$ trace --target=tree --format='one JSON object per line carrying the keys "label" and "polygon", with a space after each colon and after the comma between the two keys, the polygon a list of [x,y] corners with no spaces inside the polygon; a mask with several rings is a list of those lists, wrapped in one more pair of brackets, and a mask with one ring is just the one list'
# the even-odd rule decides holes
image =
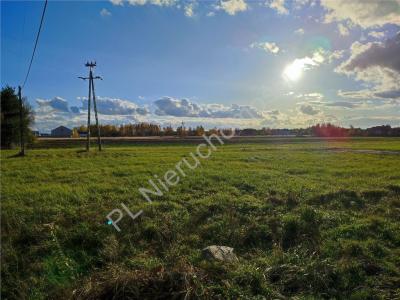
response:
{"label": "tree", "polygon": [[[20,122],[19,118],[20,106],[19,100],[14,88],[7,86],[1,89],[1,147],[5,148],[9,148],[19,144],[20,140]],[[33,138],[32,132],[29,128],[33,123],[34,119],[34,115],[32,110],[30,106],[24,98],[23,101],[22,115],[23,115],[22,121],[23,133],[25,138],[25,142],[32,142]]]}
{"label": "tree", "polygon": [[72,133],[72,138],[79,138],[80,136],[78,130],[75,128],[73,128]]}
{"label": "tree", "polygon": [[195,136],[200,136],[204,135],[205,131],[203,127],[204,126],[197,126],[195,130]]}

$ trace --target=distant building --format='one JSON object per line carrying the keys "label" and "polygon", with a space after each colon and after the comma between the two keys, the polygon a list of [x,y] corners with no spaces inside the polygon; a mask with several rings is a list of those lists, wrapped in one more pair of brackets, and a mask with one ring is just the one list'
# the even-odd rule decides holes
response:
{"label": "distant building", "polygon": [[40,136],[40,132],[35,130],[32,130],[32,135],[36,137]]}
{"label": "distant building", "polygon": [[72,133],[72,130],[64,126],[60,126],[52,130],[51,131],[51,136],[54,137],[71,137]]}
{"label": "distant building", "polygon": [[78,131],[79,137],[87,137],[87,131]]}

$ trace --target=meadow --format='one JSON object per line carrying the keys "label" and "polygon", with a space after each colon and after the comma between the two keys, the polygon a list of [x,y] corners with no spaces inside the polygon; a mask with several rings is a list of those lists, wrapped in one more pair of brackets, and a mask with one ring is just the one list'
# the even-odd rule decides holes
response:
{"label": "meadow", "polygon": [[[400,299],[400,138],[307,139],[295,138],[278,139],[270,138],[254,143],[246,141],[221,146],[162,197],[153,197],[154,203],[147,203],[138,191],[155,175],[163,174],[196,148],[194,144],[176,143],[106,145],[104,151],[83,152],[79,147],[67,147],[29,150],[26,157],[15,157],[16,150],[1,150],[1,165],[2,299],[313,299]],[[208,260],[202,257],[201,250],[210,245],[232,246],[240,261],[231,263]],[[112,210],[120,207],[123,202],[133,213],[143,209],[143,214],[135,220],[125,216],[119,224],[121,231],[117,232],[107,221],[106,216]]]}

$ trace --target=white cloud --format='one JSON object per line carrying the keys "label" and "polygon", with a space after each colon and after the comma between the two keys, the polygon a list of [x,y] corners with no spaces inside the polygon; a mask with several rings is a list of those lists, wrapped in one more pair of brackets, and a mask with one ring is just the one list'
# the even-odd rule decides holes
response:
{"label": "white cloud", "polygon": [[[43,109],[35,110],[35,118],[34,127],[38,129],[41,132],[49,132],[53,129],[61,125],[71,128],[76,127],[82,125],[86,125],[87,121],[87,112],[76,113],[62,112],[57,111],[49,112]],[[99,114],[99,120],[100,124],[111,124],[118,125],[138,122],[139,120],[136,116],[132,115],[107,115]]]}
{"label": "white cloud", "polygon": [[[151,5],[162,6],[172,6],[176,5],[178,1],[176,0],[126,0],[126,2],[133,6],[141,6],[149,4]],[[118,3],[115,4],[120,6],[122,1],[116,0],[110,0]]]}
{"label": "white cloud", "polygon": [[226,13],[230,15],[234,15],[239,12],[246,11],[248,8],[248,6],[245,0],[221,0],[219,4],[219,5],[216,6],[216,9],[225,11]]}
{"label": "white cloud", "polygon": [[294,31],[294,33],[298,35],[304,35],[305,31],[303,28],[300,28]]}
{"label": "white cloud", "polygon": [[308,100],[320,100],[324,98],[324,95],[322,93],[314,92],[312,93],[304,94],[300,94],[295,97],[298,98],[302,98]]}
{"label": "white cloud", "polygon": [[111,12],[109,11],[105,8],[104,8],[100,11],[100,15],[104,17],[111,16]]}
{"label": "white cloud", "polygon": [[315,115],[320,113],[321,112],[312,106],[308,104],[303,104],[299,107],[299,111],[304,114],[309,115]]}
{"label": "white cloud", "polygon": [[187,99],[178,99],[170,97],[164,97],[154,102],[156,107],[155,114],[159,116],[189,117],[196,118],[234,118],[243,119],[262,118],[262,113],[253,107],[245,105],[237,105],[225,106],[221,104],[215,104],[201,105],[194,103]]}
{"label": "white cloud", "polygon": [[134,6],[137,5],[143,5],[150,4],[160,6],[172,6],[177,4],[177,0],[110,0],[110,2],[114,5],[124,6],[124,2]]}
{"label": "white cloud", "polygon": [[[147,114],[139,114],[137,105],[129,101],[113,98],[105,98],[107,101],[101,101],[101,109],[103,113],[99,113],[99,120],[101,124],[112,124],[116,125],[141,122],[150,122],[164,126],[168,125],[179,126],[183,120],[186,126],[192,126],[202,125],[206,128],[218,127],[223,128],[259,128],[266,126],[273,128],[291,128],[306,127],[317,123],[328,122],[339,124],[345,121],[354,125],[359,124],[352,119],[362,118],[358,116],[338,118],[325,112],[335,111],[348,112],[356,110],[370,112],[364,117],[369,119],[367,126],[386,123],[396,125],[400,121],[400,117],[393,117],[400,109],[400,100],[391,99],[362,101],[363,100],[327,102],[321,100],[323,95],[317,92],[300,95],[303,102],[297,103],[295,108],[284,111],[276,110],[262,111],[247,105],[236,105],[226,106],[222,104],[196,104],[186,99],[180,99],[165,97],[157,100],[154,106],[156,110],[151,113],[146,110]],[[48,132],[61,124],[70,128],[87,124],[87,110],[73,112],[72,106],[67,110],[66,100],[62,99],[54,101],[46,100],[45,104],[38,107],[35,112],[36,118],[34,126],[42,132]],[[53,103],[57,109],[52,108]],[[376,111],[375,115],[370,114]],[[61,106],[56,105],[60,102]]]}
{"label": "white cloud", "polygon": [[394,98],[399,97],[400,85],[400,33],[385,42],[371,42],[364,44],[357,42],[353,43],[351,47],[351,55],[349,59],[345,61],[335,69],[336,72],[352,76],[357,80],[365,82],[371,86],[369,89],[358,91],[357,97],[368,97]]}
{"label": "white cloud", "polygon": [[185,16],[189,17],[193,17],[194,15],[194,11],[196,4],[195,2],[193,2],[186,4],[184,7],[184,12]]}
{"label": "white cloud", "polygon": [[50,100],[38,99],[36,99],[37,104],[42,108],[49,108],[50,110],[66,112],[70,112],[69,111],[68,101],[60,97],[57,96]]}
{"label": "white cloud", "polygon": [[253,43],[249,46],[252,48],[256,48],[264,50],[265,52],[269,52],[275,54],[277,54],[280,50],[276,43],[272,42],[259,42],[257,43]]}
{"label": "white cloud", "polygon": [[339,90],[337,94],[342,98],[353,99],[365,100],[372,99],[400,99],[400,89],[386,90],[388,91],[376,89],[361,89],[363,90],[349,91],[345,91]]}
{"label": "white cloud", "polygon": [[123,0],[110,0],[110,1],[113,5],[117,5],[122,6],[123,4]]}
{"label": "white cloud", "polygon": [[279,15],[280,14],[288,14],[289,12],[287,8],[285,6],[285,0],[273,0],[269,2],[267,1],[266,5],[271,8],[277,11]]}
{"label": "white cloud", "polygon": [[317,1],[318,0],[292,0],[293,4],[293,6],[295,9],[299,9],[303,8],[303,7],[308,5],[312,7],[316,5]]}
{"label": "white cloud", "polygon": [[353,23],[365,28],[377,26],[382,26],[386,24],[395,24],[400,25],[400,1],[396,0],[373,1],[359,0],[321,0],[321,5],[327,10],[327,14],[325,16],[325,21],[329,23],[335,21],[349,20]]}
{"label": "white cloud", "polygon": [[385,37],[385,32],[372,31],[368,33],[368,37],[369,36],[373,37],[377,39],[381,39],[381,38]]}
{"label": "white cloud", "polygon": [[340,35],[344,36],[348,36],[350,32],[349,31],[349,30],[344,24],[340,23],[338,24],[338,28]]}
{"label": "white cloud", "polygon": [[[97,97],[96,100],[98,112],[99,114],[112,115],[135,115],[133,114],[145,115],[148,113],[147,109],[140,107],[134,103],[130,101],[116,98],[102,97]],[[82,101],[82,109],[86,109],[88,102],[86,96],[81,98],[77,98]]]}
{"label": "white cloud", "polygon": [[332,52],[331,52],[328,57],[328,59],[329,63],[330,63],[343,57],[345,52],[345,50],[336,50]]}

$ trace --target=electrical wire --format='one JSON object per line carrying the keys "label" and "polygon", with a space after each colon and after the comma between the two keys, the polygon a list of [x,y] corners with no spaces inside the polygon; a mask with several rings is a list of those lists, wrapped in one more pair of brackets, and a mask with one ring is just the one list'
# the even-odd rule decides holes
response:
{"label": "electrical wire", "polygon": [[42,27],[47,5],[48,0],[45,0],[45,3],[43,9],[40,23],[36,38],[34,47],[31,58],[27,73],[25,77],[24,84],[23,82],[22,88],[24,87],[27,81],[28,77],[30,73],[31,68],[35,54],[38,42]]}

